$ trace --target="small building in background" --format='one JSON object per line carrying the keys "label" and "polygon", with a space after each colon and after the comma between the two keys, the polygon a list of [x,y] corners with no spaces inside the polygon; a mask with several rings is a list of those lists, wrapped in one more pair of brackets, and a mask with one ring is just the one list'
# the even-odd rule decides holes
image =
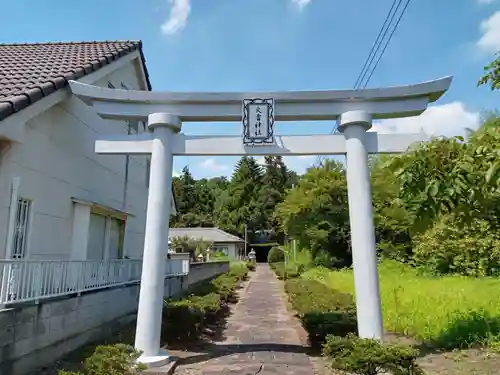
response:
{"label": "small building in background", "polygon": [[169,228],[169,241],[177,237],[186,237],[198,241],[203,241],[211,243],[211,254],[219,252],[232,259],[240,259],[244,253],[244,240],[240,238],[215,227],[199,227],[195,228]]}

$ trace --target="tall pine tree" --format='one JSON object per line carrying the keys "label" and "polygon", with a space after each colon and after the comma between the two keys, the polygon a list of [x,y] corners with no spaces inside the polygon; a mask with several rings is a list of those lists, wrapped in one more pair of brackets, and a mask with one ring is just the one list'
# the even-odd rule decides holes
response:
{"label": "tall pine tree", "polygon": [[245,223],[251,229],[261,227],[265,219],[260,204],[259,196],[263,181],[263,169],[253,157],[243,156],[237,163],[233,174],[231,180],[225,193],[220,196],[216,204],[217,225],[222,229],[240,236],[244,236]]}
{"label": "tall pine tree", "polygon": [[265,227],[261,229],[272,229],[277,240],[282,240],[283,234],[280,227],[280,224],[274,214],[277,205],[283,201],[284,199],[287,188],[291,187],[289,183],[290,175],[289,171],[283,161],[282,156],[265,156],[265,170],[263,178],[263,183],[259,195],[259,204],[261,207],[266,219],[264,223]]}

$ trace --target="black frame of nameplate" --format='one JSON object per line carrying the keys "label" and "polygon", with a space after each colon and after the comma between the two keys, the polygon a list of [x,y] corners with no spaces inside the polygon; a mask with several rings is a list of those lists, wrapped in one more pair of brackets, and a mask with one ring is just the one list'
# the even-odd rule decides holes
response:
{"label": "black frame of nameplate", "polygon": [[[247,146],[260,145],[265,145],[274,144],[274,98],[266,99],[256,98],[254,99],[243,99],[243,144]],[[266,138],[260,138],[250,137],[249,132],[249,105],[266,105],[268,108],[268,115],[269,133]]]}

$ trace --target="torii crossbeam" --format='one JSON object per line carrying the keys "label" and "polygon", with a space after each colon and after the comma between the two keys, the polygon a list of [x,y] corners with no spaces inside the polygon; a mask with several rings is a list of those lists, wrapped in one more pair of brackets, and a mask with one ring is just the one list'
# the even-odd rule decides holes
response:
{"label": "torii crossbeam", "polygon": [[[381,119],[417,116],[449,89],[452,77],[414,85],[375,89],[356,90],[238,93],[164,93],[104,88],[71,81],[70,86],[73,93],[93,108],[100,117],[107,119],[136,120],[147,121],[152,133],[113,137],[96,141],[95,152],[102,154],[151,154],[151,171],[146,224],[142,274],[135,347],[143,352],[139,360],[151,367],[164,365],[169,356],[160,350],[160,339],[163,298],[163,266],[167,251],[173,155],[346,155],[349,209],[359,336],[381,339],[383,331],[378,277],[369,166],[367,155],[371,153],[398,153],[406,151],[412,143],[428,140],[424,134],[380,134],[366,131],[371,128],[373,119]],[[250,100],[268,104],[273,117],[263,122],[267,127],[266,145],[248,146],[241,137],[227,136],[191,136],[180,133],[182,122],[249,121],[243,114],[244,102]],[[337,120],[342,135],[311,135],[281,136],[273,135],[270,127],[274,121],[301,121],[306,120]],[[254,133],[252,139],[261,139]]]}

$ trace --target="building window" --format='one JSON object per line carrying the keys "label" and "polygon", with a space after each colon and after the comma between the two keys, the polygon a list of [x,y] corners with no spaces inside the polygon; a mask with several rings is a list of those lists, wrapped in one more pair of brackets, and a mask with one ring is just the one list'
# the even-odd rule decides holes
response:
{"label": "building window", "polygon": [[18,199],[16,215],[15,220],[13,241],[12,248],[12,259],[22,259],[26,257],[28,241],[28,237],[30,228],[30,220],[32,208],[32,201],[24,198]]}
{"label": "building window", "polygon": [[125,225],[125,221],[115,218],[109,218],[109,242],[108,249],[109,247],[108,256],[109,259],[122,259],[124,255],[124,247]]}
{"label": "building window", "polygon": [[98,213],[92,212],[90,216],[87,251],[87,260],[105,260],[122,259],[124,254],[125,221],[116,217],[108,216]]}
{"label": "building window", "polygon": [[214,247],[215,252],[219,252],[225,254],[223,255],[228,256],[229,252],[228,250],[229,250],[227,246],[223,246],[219,245]]}

